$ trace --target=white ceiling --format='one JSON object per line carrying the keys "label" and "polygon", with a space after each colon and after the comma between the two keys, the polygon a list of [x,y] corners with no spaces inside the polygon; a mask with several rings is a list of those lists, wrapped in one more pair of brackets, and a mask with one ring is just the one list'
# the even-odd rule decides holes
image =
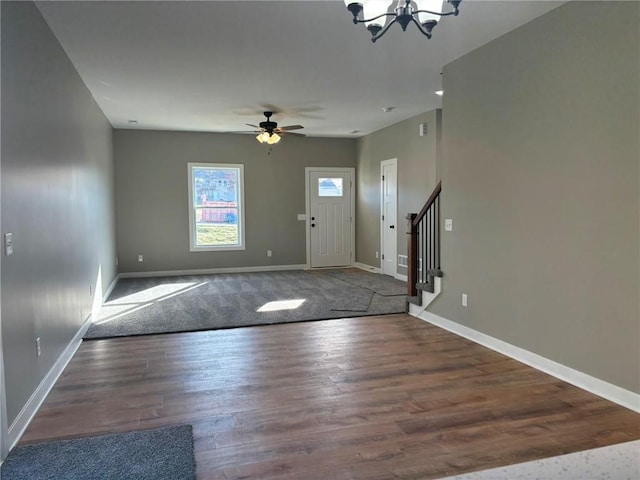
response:
{"label": "white ceiling", "polygon": [[[126,128],[225,132],[251,129],[244,124],[263,121],[262,112],[270,105],[280,112],[272,118],[281,126],[302,123],[308,136],[358,137],[442,105],[434,91],[440,89],[442,66],[565,2],[553,1],[494,1],[464,0],[460,6],[460,16],[443,18],[429,41],[411,25],[405,33],[396,24],[374,45],[363,25],[354,25],[343,1],[234,1],[38,1],[39,9],[114,128]],[[390,113],[383,113],[382,107],[395,107]]]}

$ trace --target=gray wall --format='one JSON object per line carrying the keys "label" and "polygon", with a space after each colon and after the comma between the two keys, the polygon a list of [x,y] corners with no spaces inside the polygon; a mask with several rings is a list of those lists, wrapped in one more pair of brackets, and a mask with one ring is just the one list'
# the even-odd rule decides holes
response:
{"label": "gray wall", "polygon": [[[306,260],[305,222],[297,220],[297,214],[305,212],[305,166],[355,167],[356,140],[349,139],[285,137],[268,155],[269,147],[258,143],[253,135],[245,135],[133,130],[115,130],[114,137],[117,219],[117,246],[120,272],[137,272],[304,264]],[[190,252],[189,247],[187,162],[236,163],[245,164],[245,213],[246,251]],[[144,262],[138,263],[137,256],[143,254]],[[272,250],[274,256],[266,257],[267,250]]]}
{"label": "gray wall", "polygon": [[[2,99],[1,230],[14,235],[14,255],[1,257],[2,334],[8,415],[9,424],[13,421],[90,313],[93,299],[90,293],[100,282],[106,288],[115,277],[115,230],[113,184],[112,129],[33,3],[2,1],[2,67],[1,90]],[[36,358],[35,337],[41,337],[42,355]]]}
{"label": "gray wall", "polygon": [[[398,180],[398,254],[406,255],[407,239],[404,217],[409,213],[418,213],[439,181],[438,159],[440,138],[441,110],[433,110],[362,137],[358,139],[357,164],[358,179],[356,236],[357,240],[357,261],[367,265],[380,267],[380,260],[375,257],[375,252],[380,250],[380,195],[381,161],[397,158]],[[420,123],[427,123],[427,136],[419,137]],[[406,267],[398,267],[398,273],[406,274]]]}
{"label": "gray wall", "polygon": [[[443,293],[429,309],[434,313],[635,392],[640,392],[639,227],[639,116],[639,4],[635,2],[571,2],[453,62],[444,69],[442,218],[453,218],[454,232],[443,232]],[[461,307],[462,292],[468,293],[469,308]]]}

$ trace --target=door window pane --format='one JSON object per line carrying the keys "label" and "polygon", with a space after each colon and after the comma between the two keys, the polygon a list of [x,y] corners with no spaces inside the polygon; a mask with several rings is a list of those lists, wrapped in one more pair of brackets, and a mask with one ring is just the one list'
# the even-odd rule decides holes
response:
{"label": "door window pane", "polygon": [[318,197],[343,197],[343,178],[318,178]]}

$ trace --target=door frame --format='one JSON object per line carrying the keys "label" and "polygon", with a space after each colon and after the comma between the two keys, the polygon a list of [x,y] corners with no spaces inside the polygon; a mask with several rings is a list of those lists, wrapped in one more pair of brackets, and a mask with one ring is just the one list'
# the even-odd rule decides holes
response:
{"label": "door frame", "polygon": [[383,176],[384,167],[390,165],[394,165],[396,169],[396,185],[395,192],[396,220],[396,237],[394,259],[395,270],[393,273],[393,277],[397,279],[398,277],[398,230],[399,232],[398,223],[398,176],[398,165],[397,158],[392,158],[380,162],[380,230],[380,270],[382,274],[384,271],[384,265],[382,257],[385,251],[384,239],[385,229],[385,224],[382,218],[384,210],[384,183],[382,178]]}
{"label": "door frame", "polygon": [[[355,200],[355,167],[305,167],[305,226],[306,248],[306,269],[311,269],[311,253],[310,224],[310,172],[338,172],[351,174],[350,198],[351,216],[351,245],[350,266],[353,266],[355,262],[355,225],[356,221]],[[314,267],[318,269],[323,267]]]}

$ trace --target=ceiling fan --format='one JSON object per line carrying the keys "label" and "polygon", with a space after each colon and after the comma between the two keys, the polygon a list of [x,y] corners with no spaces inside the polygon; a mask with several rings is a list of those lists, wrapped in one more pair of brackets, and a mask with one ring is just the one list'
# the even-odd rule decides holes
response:
{"label": "ceiling fan", "polygon": [[292,132],[292,130],[296,130],[304,128],[302,125],[293,125],[278,127],[277,123],[271,120],[271,116],[275,113],[271,111],[265,111],[264,114],[266,118],[266,121],[260,122],[259,125],[247,124],[249,126],[257,129],[254,133],[258,134],[256,138],[260,143],[266,143],[270,145],[278,143],[281,139],[281,135],[290,135],[305,136],[304,134]]}

